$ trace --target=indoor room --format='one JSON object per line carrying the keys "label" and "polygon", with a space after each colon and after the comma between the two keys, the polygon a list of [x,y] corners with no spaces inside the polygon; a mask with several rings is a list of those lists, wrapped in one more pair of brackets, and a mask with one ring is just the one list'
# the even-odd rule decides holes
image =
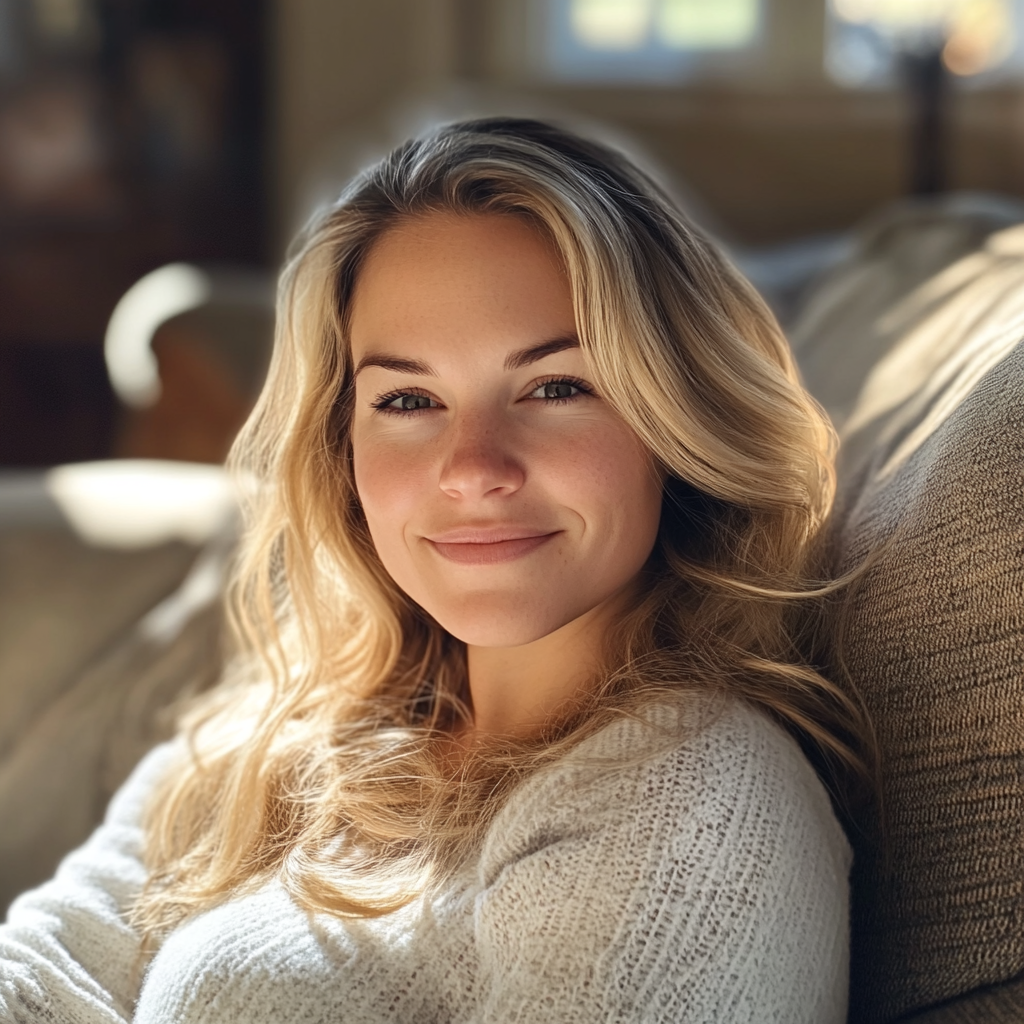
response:
{"label": "indoor room", "polygon": [[[0,1021],[330,1020],[358,990],[352,1020],[811,1021],[840,1024],[1003,1024],[1024,1010],[1024,0],[0,0],[0,907]],[[622,775],[585,775],[588,743]]]}

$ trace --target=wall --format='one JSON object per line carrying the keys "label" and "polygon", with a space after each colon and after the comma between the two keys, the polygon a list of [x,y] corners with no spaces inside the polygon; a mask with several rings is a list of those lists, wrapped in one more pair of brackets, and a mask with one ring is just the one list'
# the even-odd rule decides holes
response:
{"label": "wall", "polygon": [[400,97],[435,87],[453,74],[457,33],[454,5],[448,0],[276,0],[271,26],[273,77],[275,87],[272,167],[279,233],[286,233],[301,213],[305,192],[311,185],[318,165],[328,160],[339,135],[372,137],[375,123]]}
{"label": "wall", "polygon": [[[330,148],[353,150],[361,138],[367,152],[400,129],[382,122],[384,112],[395,109],[402,97],[442,95],[454,79],[488,95],[515,96],[520,106],[577,112],[608,121],[630,134],[685,181],[707,205],[723,230],[754,244],[843,228],[905,192],[908,176],[909,105],[902,95],[890,93],[854,93],[831,86],[820,71],[823,7],[819,0],[777,0],[766,61],[749,79],[658,90],[621,88],[582,89],[538,83],[528,65],[529,31],[525,0],[376,0],[372,5],[339,0],[277,0],[277,130],[275,152],[280,230],[283,238],[302,206],[313,168],[331,164]],[[960,92],[950,110],[949,187],[994,190],[1024,196],[1024,91],[1006,89],[996,92]],[[335,159],[339,177],[346,161]]]}

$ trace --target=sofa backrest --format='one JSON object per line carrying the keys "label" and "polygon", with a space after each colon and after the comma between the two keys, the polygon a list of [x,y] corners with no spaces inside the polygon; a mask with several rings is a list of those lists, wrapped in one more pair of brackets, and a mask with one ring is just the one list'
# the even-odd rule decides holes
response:
{"label": "sofa backrest", "polygon": [[[893,210],[888,223],[876,223],[860,251],[812,296],[810,311],[794,333],[810,387],[841,423],[840,495],[833,536],[839,569],[851,569],[872,552],[881,552],[844,607],[844,664],[873,716],[883,758],[883,812],[851,836],[855,846],[851,1022],[880,1024],[1012,978],[1024,971],[1024,341],[1024,226],[995,231],[943,207]],[[954,240],[930,275],[919,272],[926,252],[909,268],[900,255],[941,236],[944,219]],[[842,362],[860,367],[844,379],[834,368]],[[888,275],[887,297],[876,285]]]}
{"label": "sofa backrest", "polygon": [[182,700],[214,682],[221,660],[219,592],[232,541],[232,502],[222,472],[214,467],[177,464],[110,462],[63,467],[46,472],[0,474],[0,822],[0,918],[13,896],[51,876],[62,855],[85,840],[101,818],[109,798],[144,753],[173,729],[173,712]]}

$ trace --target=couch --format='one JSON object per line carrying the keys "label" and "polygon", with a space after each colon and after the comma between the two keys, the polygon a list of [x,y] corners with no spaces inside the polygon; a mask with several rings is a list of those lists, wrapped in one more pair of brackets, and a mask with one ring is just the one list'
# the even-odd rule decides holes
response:
{"label": "couch", "polygon": [[835,604],[829,634],[843,639],[841,650],[832,650],[836,678],[847,673],[872,714],[882,755],[882,801],[874,816],[850,830],[854,847],[851,1024],[913,1021],[918,1024],[987,1024],[1024,1020],[1024,341],[1024,207],[983,197],[957,196],[901,204],[866,223],[845,260],[811,287],[789,332],[809,387],[833,416],[841,436],[838,503],[830,537],[838,571],[851,570],[873,552],[876,560],[845,601]]}

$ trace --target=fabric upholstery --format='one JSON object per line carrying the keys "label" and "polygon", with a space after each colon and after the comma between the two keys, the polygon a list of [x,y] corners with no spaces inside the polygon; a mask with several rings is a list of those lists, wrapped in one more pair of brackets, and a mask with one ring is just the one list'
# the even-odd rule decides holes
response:
{"label": "fabric upholstery", "polygon": [[1024,981],[1016,980],[990,989],[972,992],[966,996],[915,1015],[911,1018],[901,1018],[908,1024],[1017,1024],[1024,1019]]}
{"label": "fabric upholstery", "polygon": [[176,542],[132,551],[104,549],[84,543],[69,529],[61,527],[20,527],[0,529],[0,762],[40,715],[72,684],[83,667],[96,659],[147,611],[179,586],[196,556],[196,548]]}
{"label": "fabric upholstery", "polygon": [[[961,274],[969,280],[978,278],[977,269],[959,262],[980,252],[994,233],[1024,221],[1024,203],[987,195],[956,194],[937,200],[904,201],[871,217],[855,235],[852,250],[838,268],[818,280],[805,294],[794,323],[789,324],[788,335],[810,389],[825,406],[836,425],[842,430],[876,364],[897,346],[916,320],[920,320],[930,302],[942,303],[953,294]],[[955,344],[964,332],[943,331],[947,341]],[[938,281],[936,276],[955,266],[951,276]],[[922,383],[924,374],[919,372],[911,378],[916,385]]]}
{"label": "fabric upholstery", "polygon": [[[873,716],[883,756],[884,814],[852,836],[855,845],[851,1017],[853,1024],[883,1024],[937,1006],[919,1018],[922,1024],[969,1024],[1021,1019],[1022,996],[1016,986],[980,991],[1024,973],[1024,343],[1024,227],[999,231],[982,240],[946,209],[922,220],[919,209],[896,212],[869,246],[824,284],[832,306],[818,293],[817,322],[797,325],[808,383],[843,424],[839,503],[833,537],[839,569],[852,569],[873,551],[877,559],[836,614],[844,621],[843,661]],[[912,265],[900,286],[900,254],[941,234],[941,218],[950,221],[943,267],[929,276]],[[859,357],[840,348],[855,343],[858,316],[870,353],[854,385],[832,371],[829,352],[852,367]],[[895,259],[888,264],[890,301],[877,303],[888,245]],[[958,244],[968,251],[950,262]]]}
{"label": "fabric upholstery", "polygon": [[3,478],[0,488],[0,823],[0,914],[18,893],[50,877],[62,855],[85,840],[98,823],[111,796],[145,752],[171,732],[173,712],[182,700],[212,682],[221,665],[219,593],[231,542],[231,527],[209,538],[204,547],[173,540],[124,550],[86,542],[45,500],[43,488],[30,479]]}

